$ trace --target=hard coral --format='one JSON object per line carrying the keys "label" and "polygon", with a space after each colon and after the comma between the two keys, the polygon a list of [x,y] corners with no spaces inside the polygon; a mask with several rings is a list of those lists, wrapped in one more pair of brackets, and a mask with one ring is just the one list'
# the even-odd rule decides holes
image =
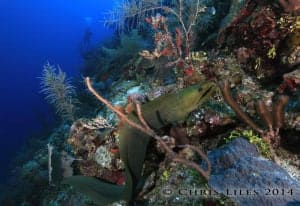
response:
{"label": "hard coral", "polygon": [[[266,80],[270,80],[278,74],[278,70],[275,66],[279,59],[278,58],[283,53],[282,44],[290,32],[292,21],[289,21],[285,18],[277,13],[275,8],[271,5],[266,5],[262,6],[259,4],[246,4],[239,17],[238,17],[226,28],[219,34],[219,42],[221,45],[226,44],[226,46],[232,49],[237,49],[237,55],[239,62],[244,64],[243,66],[245,70],[254,74],[259,79]],[[287,21],[287,23],[281,24],[280,23],[282,19]],[[248,1],[252,3],[256,1]]]}
{"label": "hard coral", "polygon": [[283,78],[283,82],[279,85],[278,90],[279,93],[284,93],[282,92],[286,89],[289,89],[291,91],[296,91],[297,89],[300,85],[300,69],[297,69],[289,73],[284,74]]}
{"label": "hard coral", "polygon": [[262,8],[261,11],[260,11],[254,15],[253,19],[251,22],[251,26],[254,32],[260,36],[257,37],[264,39],[272,39],[276,40],[279,35],[277,30],[276,27],[276,17],[274,13],[270,8],[266,7],[264,8]]}
{"label": "hard coral", "polygon": [[73,148],[74,154],[75,154],[77,158],[89,159],[93,158],[94,153],[95,153],[97,148],[102,140],[100,139],[102,138],[104,133],[99,130],[102,129],[108,129],[112,127],[104,118],[99,117],[92,119],[83,119],[85,118],[80,119],[73,123],[73,124],[70,129],[70,136],[68,140],[69,144],[71,144]]}
{"label": "hard coral", "polygon": [[104,168],[95,162],[93,161],[84,161],[79,165],[79,169],[82,175],[88,176],[95,177],[102,179],[111,183],[120,184],[122,183],[120,181],[124,180],[124,177],[121,170],[118,170],[121,168],[116,168],[116,167],[112,169],[108,169]]}

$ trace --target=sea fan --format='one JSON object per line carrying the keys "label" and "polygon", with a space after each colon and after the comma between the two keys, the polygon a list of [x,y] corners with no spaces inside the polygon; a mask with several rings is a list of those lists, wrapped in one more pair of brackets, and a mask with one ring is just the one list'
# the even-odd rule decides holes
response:
{"label": "sea fan", "polygon": [[59,66],[55,67],[48,62],[43,66],[42,76],[40,77],[41,81],[41,92],[46,95],[45,99],[51,104],[55,107],[57,113],[61,116],[64,121],[73,121],[76,108],[74,104],[78,101],[74,97],[75,93],[75,89],[71,84],[69,79],[66,78],[66,73],[62,71]]}

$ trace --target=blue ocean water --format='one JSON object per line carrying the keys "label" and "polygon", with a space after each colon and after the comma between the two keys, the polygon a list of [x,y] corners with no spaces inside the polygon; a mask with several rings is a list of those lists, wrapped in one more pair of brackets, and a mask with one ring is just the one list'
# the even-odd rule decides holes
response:
{"label": "blue ocean water", "polygon": [[53,112],[51,108],[44,99],[43,95],[39,93],[40,89],[39,80],[36,78],[41,75],[42,67],[47,60],[52,64],[59,64],[67,74],[69,76],[74,78],[79,76],[79,68],[82,61],[80,54],[80,44],[87,29],[92,32],[91,40],[94,43],[108,37],[112,33],[99,22],[104,11],[106,11],[112,6],[110,1],[92,0],[0,0],[0,89],[1,93],[0,110],[0,136],[1,140],[0,149],[0,182],[2,183],[10,172],[9,165],[10,160],[20,149],[23,142],[31,136],[43,132],[46,126],[50,126],[54,123]]}

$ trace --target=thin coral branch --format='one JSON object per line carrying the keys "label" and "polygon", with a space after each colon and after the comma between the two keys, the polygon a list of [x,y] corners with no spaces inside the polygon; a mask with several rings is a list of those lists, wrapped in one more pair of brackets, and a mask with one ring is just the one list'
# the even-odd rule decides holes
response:
{"label": "thin coral branch", "polygon": [[255,123],[254,123],[246,113],[242,111],[238,104],[236,102],[231,95],[229,84],[229,82],[227,81],[225,81],[221,83],[220,87],[223,97],[226,102],[238,116],[238,117],[251,127],[253,129],[258,132],[258,133],[263,134],[263,130]]}
{"label": "thin coral branch", "polygon": [[160,136],[156,135],[152,136],[156,139],[166,152],[168,157],[172,159],[176,156],[178,155],[164,142]]}
{"label": "thin coral branch", "polygon": [[196,6],[196,10],[193,16],[192,15],[192,19],[188,27],[187,31],[188,35],[190,33],[193,26],[194,26],[197,19],[200,13],[204,11],[203,7],[201,10],[200,7],[201,9],[200,4],[200,0],[197,0]]}
{"label": "thin coral branch", "polygon": [[[181,145],[178,147],[182,147],[189,148],[197,153],[201,158],[202,159],[206,162],[207,166],[207,170],[205,172],[201,167],[199,171],[199,168],[195,168],[193,165],[194,170],[195,169],[203,176],[207,179],[209,179],[209,176],[211,172],[211,164],[207,156],[203,153],[204,152],[199,149],[199,148],[192,145]],[[176,160],[182,161],[177,158],[176,157],[174,161],[178,161]],[[199,167],[198,164],[197,166]]]}
{"label": "thin coral branch", "polygon": [[128,125],[148,134],[148,132],[142,127],[138,124],[134,123],[134,122],[129,120],[128,117],[117,108],[113,106],[110,102],[97,93],[94,88],[93,88],[91,84],[90,79],[89,77],[86,77],[86,84],[90,92],[100,101],[104,104],[110,109],[118,115],[121,120],[126,122]]}
{"label": "thin coral branch", "polygon": [[52,171],[53,173],[52,160],[53,151],[54,147],[49,143],[47,144],[48,152],[48,181],[49,185],[52,185],[53,184],[52,179]]}
{"label": "thin coral branch", "polygon": [[271,132],[272,129],[273,131],[273,120],[271,114],[268,110],[264,102],[262,101],[258,101],[257,106],[257,110],[260,116],[266,124]]}
{"label": "thin coral branch", "polygon": [[143,117],[141,107],[139,104],[136,104],[136,107],[139,120],[143,126],[132,121],[123,113],[115,107],[108,101],[96,92],[92,86],[89,77],[87,77],[86,80],[87,87],[96,98],[103,103],[110,109],[118,115],[121,120],[126,122],[126,123],[132,127],[137,129],[142,132],[156,139],[166,152],[168,157],[169,157],[174,161],[185,165],[195,169],[197,171],[204,177],[205,177],[208,181],[211,170],[211,166],[209,161],[206,155],[199,149],[193,146],[189,145],[185,147],[190,147],[193,151],[197,152],[202,159],[207,163],[208,169],[205,171],[197,164],[196,163],[180,157],[163,141],[161,137],[156,134],[148,125]]}
{"label": "thin coral branch", "polygon": [[276,130],[278,130],[283,127],[284,121],[284,108],[288,102],[289,101],[289,97],[284,95],[280,95],[278,99],[274,106],[273,111],[274,125]]}
{"label": "thin coral branch", "polygon": [[188,161],[185,159],[176,157],[172,159],[174,160],[172,161],[177,162],[192,168],[196,170],[198,172],[207,180],[209,179],[209,177],[210,173],[206,172],[200,167],[199,166],[199,165],[194,162],[190,161]]}
{"label": "thin coral branch", "polygon": [[150,136],[157,140],[159,143],[164,149],[167,153],[169,157],[173,157],[175,156],[175,152],[171,149],[167,145],[162,139],[162,138],[155,133],[149,126],[144,118],[142,114],[141,108],[139,104],[136,105],[137,109],[137,112],[139,120],[143,125],[145,127],[145,131],[144,132],[148,134]]}
{"label": "thin coral branch", "polygon": [[148,125],[142,115],[141,106],[138,102],[136,105],[136,107],[139,120],[142,124],[147,130],[152,132],[152,130]]}
{"label": "thin coral branch", "polygon": [[126,118],[126,115],[125,115],[115,107],[108,101],[97,93],[93,87],[92,88],[91,82],[89,77],[86,77],[86,84],[90,92],[100,101],[104,104],[110,109],[122,118]]}

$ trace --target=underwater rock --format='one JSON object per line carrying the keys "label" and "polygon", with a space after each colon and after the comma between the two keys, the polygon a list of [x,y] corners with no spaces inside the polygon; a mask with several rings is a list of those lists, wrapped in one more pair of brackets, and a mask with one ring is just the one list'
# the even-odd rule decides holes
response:
{"label": "underwater rock", "polygon": [[233,199],[237,203],[242,206],[263,205],[281,206],[286,205],[300,205],[300,182],[290,177],[290,175],[282,168],[271,161],[263,158],[260,156],[255,146],[251,144],[243,138],[238,138],[226,145],[209,153],[208,157],[211,162],[212,168],[212,172],[209,181],[209,186],[215,191]]}
{"label": "underwater rock", "polygon": [[[235,50],[237,57],[243,68],[246,72],[251,74],[263,82],[275,79],[283,72],[288,72],[289,70],[283,66],[278,66],[278,62],[282,57],[284,62],[286,62],[291,52],[290,50],[296,46],[291,43],[298,39],[296,33],[299,33],[296,28],[295,18],[290,15],[278,14],[277,10],[274,5],[270,5],[265,2],[251,1],[247,1],[237,17],[230,23],[231,24],[219,33],[219,44],[224,46],[224,44],[232,50]],[[286,42],[287,36],[289,36],[288,40]],[[293,29],[296,31],[294,35]],[[287,45],[283,45],[285,41]],[[286,64],[290,67],[292,65]]]}
{"label": "underwater rock", "polygon": [[[122,81],[113,86],[112,89],[114,92],[109,99],[111,101],[113,105],[117,105],[124,106],[126,105],[128,96],[135,94],[141,94],[145,92],[138,82],[134,81]],[[113,122],[115,121],[110,120]],[[123,94],[126,93],[126,95]]]}
{"label": "underwater rock", "polygon": [[141,87],[142,86],[135,86],[133,87],[128,89],[126,93],[127,93],[127,96],[135,94],[143,94],[144,92]]}
{"label": "underwater rock", "polygon": [[162,86],[157,86],[153,89],[148,91],[146,94],[147,97],[150,101],[155,99],[167,93],[171,93],[176,91],[177,89],[177,85],[175,84],[170,84],[172,85]]}
{"label": "underwater rock", "polygon": [[295,92],[300,85],[300,68],[299,68],[289,73],[284,74],[283,77],[283,82],[279,85],[278,89],[277,89],[279,93],[283,93],[285,89],[287,89],[291,91]]}
{"label": "underwater rock", "polygon": [[[159,169],[156,173],[156,178],[154,183],[155,187],[149,192],[147,192],[140,194],[141,198],[148,200],[148,205],[182,205],[186,206],[191,205],[202,205],[202,200],[192,197],[188,195],[179,195],[174,192],[169,194],[164,191],[177,191],[184,188],[190,188],[204,186],[206,183],[192,170],[182,166],[175,163],[172,167],[165,161],[159,164]],[[152,177],[148,177],[146,181],[145,185],[152,184]],[[143,191],[150,189],[144,187]]]}
{"label": "underwater rock", "polygon": [[241,84],[242,80],[248,77],[244,71],[243,71],[239,62],[238,63],[238,59],[231,55],[229,56],[216,58],[213,62],[213,71],[216,77],[216,79],[229,79],[227,80],[231,83],[231,87],[235,87],[237,85]]}

